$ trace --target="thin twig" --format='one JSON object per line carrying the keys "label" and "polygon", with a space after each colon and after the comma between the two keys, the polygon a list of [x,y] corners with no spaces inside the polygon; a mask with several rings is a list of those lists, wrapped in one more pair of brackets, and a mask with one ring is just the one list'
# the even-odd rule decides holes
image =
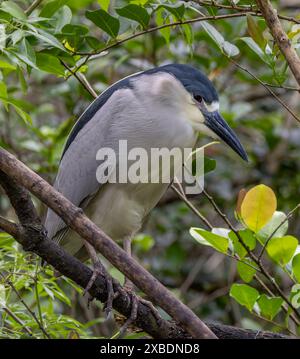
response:
{"label": "thin twig", "polygon": [[285,330],[289,332],[289,333],[295,337],[297,337],[297,334],[292,331],[287,327],[285,327],[282,325],[270,319],[268,319],[264,317],[263,317],[254,311],[253,312],[252,314],[258,318],[268,323],[270,323],[283,330]]}
{"label": "thin twig", "polygon": [[45,335],[44,324],[42,314],[41,306],[40,301],[38,290],[38,268],[39,264],[37,261],[36,266],[34,278],[34,289],[35,297],[37,305],[39,317],[40,323],[40,328],[43,328],[42,331],[44,335],[50,339],[46,332],[46,334]]}
{"label": "thin twig", "polygon": [[208,228],[213,229],[213,227],[211,223],[209,222],[207,218],[203,216],[193,204],[187,198],[182,192],[178,190],[174,184],[172,184],[171,187],[174,192],[180,197],[195,214],[203,221]]}
{"label": "thin twig", "polygon": [[31,14],[41,3],[44,0],[34,0],[36,1],[32,1],[34,2],[24,11],[27,16]]}
{"label": "thin twig", "polygon": [[272,84],[265,82],[262,81],[266,86],[274,88],[284,89],[284,90],[300,92],[300,87],[296,87],[288,86],[284,85]]}
{"label": "thin twig", "polygon": [[74,70],[73,70],[62,60],[60,60],[61,64],[76,78],[92,97],[96,98],[98,96],[97,94],[87,80],[82,74],[78,73]]}
{"label": "thin twig", "polygon": [[249,70],[238,63],[231,58],[228,59],[237,67],[247,73],[262,85],[278,102],[291,114],[293,118],[295,118],[300,124],[300,119],[294,111],[286,104],[273,92],[269,86],[259,79],[256,75],[249,71]]}
{"label": "thin twig", "polygon": [[[226,5],[218,3],[215,1],[211,1],[191,0],[194,2],[202,6],[209,6],[214,7],[220,9],[234,10],[235,11],[244,12],[248,13],[255,12],[257,17],[258,16],[263,17],[262,13],[257,8],[252,5],[248,6],[247,5],[243,6],[241,5],[239,6],[233,3],[232,5]],[[283,20],[292,22],[298,24],[300,24],[300,20],[297,19],[293,17],[286,16],[279,14],[278,17]],[[185,0],[186,2],[190,2],[190,0]]]}
{"label": "thin twig", "polygon": [[18,323],[32,338],[33,334],[30,328],[28,328],[20,318],[7,307],[3,307],[2,309]]}

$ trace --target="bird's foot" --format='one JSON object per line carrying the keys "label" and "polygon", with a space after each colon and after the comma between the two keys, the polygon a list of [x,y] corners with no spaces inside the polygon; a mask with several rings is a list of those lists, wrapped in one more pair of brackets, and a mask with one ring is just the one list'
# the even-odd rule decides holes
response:
{"label": "bird's foot", "polygon": [[129,295],[130,299],[130,303],[131,311],[129,316],[125,322],[120,329],[119,335],[119,339],[124,337],[125,334],[129,326],[133,323],[134,323],[137,318],[138,305],[139,301],[136,294],[131,290],[125,289],[125,287],[121,289],[123,290]]}
{"label": "bird's foot", "polygon": [[[86,296],[89,291],[93,285],[98,275],[102,275],[105,279],[107,291],[107,299],[105,303],[104,304],[104,311],[106,319],[110,318],[112,314],[113,302],[115,293],[114,292],[113,288],[113,284],[111,276],[109,275],[104,267],[100,261],[94,264],[93,272],[91,277],[85,289],[84,290],[83,296]],[[88,301],[88,307],[89,305],[93,298],[89,298]]]}
{"label": "bird's foot", "polygon": [[120,292],[124,291],[128,295],[129,295],[131,301],[130,306],[131,304],[131,311],[130,315],[120,329],[119,338],[123,337],[127,329],[130,325],[136,321],[138,312],[138,307],[139,303],[141,303],[148,307],[153,315],[156,319],[158,321],[161,319],[157,310],[151,302],[142,298],[137,296],[137,295],[134,291],[134,286],[132,282],[126,278],[125,283],[123,288],[119,290]]}
{"label": "bird's foot", "polygon": [[161,318],[160,317],[158,311],[154,306],[151,301],[149,301],[141,297],[137,297],[137,296],[134,291],[134,284],[127,278],[125,278],[125,283],[123,287],[124,290],[128,293],[134,294],[138,299],[138,301],[148,307],[154,316],[157,320]]}

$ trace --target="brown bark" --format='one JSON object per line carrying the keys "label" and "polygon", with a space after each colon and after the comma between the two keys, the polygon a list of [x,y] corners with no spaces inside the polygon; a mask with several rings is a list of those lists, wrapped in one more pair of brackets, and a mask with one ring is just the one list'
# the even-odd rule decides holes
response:
{"label": "brown bark", "polygon": [[299,85],[300,85],[300,59],[296,51],[292,46],[290,41],[281,24],[276,11],[269,0],[255,0],[266,22],[275,41],[280,49],[288,64],[290,69]]}

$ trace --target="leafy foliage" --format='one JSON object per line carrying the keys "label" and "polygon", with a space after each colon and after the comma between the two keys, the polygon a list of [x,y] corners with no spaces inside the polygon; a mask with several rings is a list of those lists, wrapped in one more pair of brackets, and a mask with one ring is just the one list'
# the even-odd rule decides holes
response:
{"label": "leafy foliage", "polygon": [[[261,284],[260,274],[263,272],[265,277],[272,283],[276,280],[265,272],[265,268],[261,261],[261,256],[266,252],[268,255],[294,282],[299,281],[299,255],[296,251],[299,246],[299,242],[294,236],[288,235],[284,235],[287,229],[288,217],[282,212],[275,212],[277,200],[273,191],[268,187],[264,185],[258,185],[239,196],[237,210],[239,222],[246,228],[241,231],[222,232],[223,236],[218,236],[209,232],[204,236],[205,231],[198,228],[192,228],[190,232],[199,243],[204,244],[202,237],[208,238],[212,237],[215,241],[209,241],[213,248],[220,252],[221,245],[223,254],[236,258],[237,262],[237,271],[241,279],[248,284],[258,280]],[[234,298],[238,303],[247,308],[250,312],[254,312],[266,319],[272,321],[275,316],[284,309],[283,304],[286,299],[284,296],[267,296],[271,292],[261,293],[255,288],[246,284],[233,283],[230,290],[230,296]],[[290,292],[291,296],[295,295],[295,287],[291,287]],[[290,311],[297,311],[298,305],[290,307]],[[257,243],[262,247],[258,250]],[[222,244],[227,243],[226,249]],[[282,233],[281,237],[276,236],[280,233]],[[263,289],[269,288],[264,285]],[[214,232],[219,229],[213,229]]]}

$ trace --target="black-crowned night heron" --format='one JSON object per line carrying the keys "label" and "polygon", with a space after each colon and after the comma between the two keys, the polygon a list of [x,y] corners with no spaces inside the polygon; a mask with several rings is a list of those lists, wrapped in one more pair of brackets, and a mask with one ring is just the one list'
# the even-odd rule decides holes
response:
{"label": "black-crowned night heron", "polygon": [[[198,133],[221,139],[246,161],[247,155],[237,137],[218,112],[219,105],[217,92],[207,77],[191,66],[180,64],[170,64],[132,75],[117,82],[101,94],[87,109],[79,119],[71,132],[64,149],[54,187],[77,206],[81,207],[89,218],[114,240],[122,240],[126,251],[130,254],[130,240],[139,229],[148,213],[158,202],[171,183],[102,183],[96,175],[99,164],[96,155],[100,148],[111,148],[117,153],[119,149],[119,140],[126,140],[129,148],[144,148],[148,154],[151,148],[191,148],[195,146]],[[60,243],[66,251],[84,261],[93,256],[93,249],[88,245],[74,232],[68,228],[61,218],[49,209],[47,215],[45,226],[49,237]],[[175,165],[182,168],[182,162]],[[110,168],[110,173],[116,169]]]}

